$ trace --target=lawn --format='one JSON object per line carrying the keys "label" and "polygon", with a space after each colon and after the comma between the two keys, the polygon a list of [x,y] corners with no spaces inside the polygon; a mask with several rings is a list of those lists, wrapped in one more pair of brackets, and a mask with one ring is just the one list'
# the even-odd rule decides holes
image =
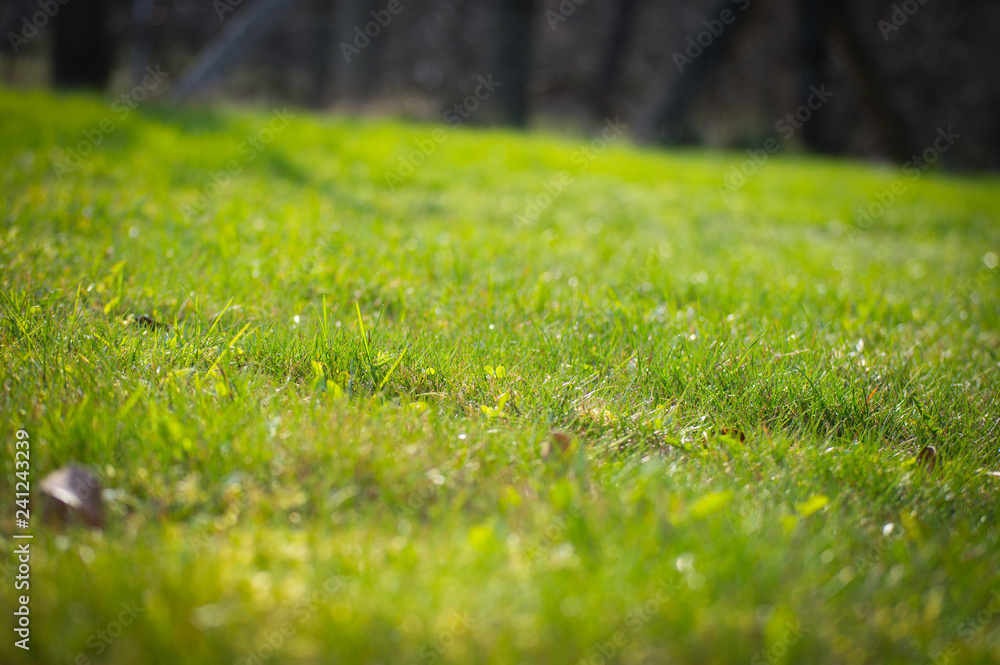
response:
{"label": "lawn", "polygon": [[[726,197],[719,183],[746,154],[639,150],[611,132],[610,145],[566,138],[268,110],[139,108],[126,114],[95,98],[0,90],[0,446],[1,662],[14,664],[509,663],[994,663],[1000,661],[1000,180],[778,154]],[[69,463],[88,467],[102,482],[105,529],[42,518],[42,477]],[[21,428],[31,445],[30,591],[16,591],[15,448]],[[16,647],[14,606],[30,593],[30,652]],[[869,221],[858,217],[897,182],[895,199]],[[916,457],[929,444],[938,452],[934,468]]]}

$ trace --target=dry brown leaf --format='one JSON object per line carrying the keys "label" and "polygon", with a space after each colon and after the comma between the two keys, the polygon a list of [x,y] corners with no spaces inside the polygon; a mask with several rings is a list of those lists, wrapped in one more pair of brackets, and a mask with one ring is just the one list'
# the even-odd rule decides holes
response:
{"label": "dry brown leaf", "polygon": [[722,428],[717,431],[716,435],[727,436],[742,443],[745,442],[746,438],[745,434],[738,429],[734,428]]}
{"label": "dry brown leaf", "polygon": [[561,457],[570,448],[572,441],[570,435],[559,431],[550,432],[550,438],[542,444],[542,455],[543,459],[548,459],[552,454],[554,449]]}
{"label": "dry brown leaf", "polygon": [[158,330],[162,329],[169,330],[172,328],[168,324],[157,321],[147,315],[144,314],[137,317],[135,320],[140,326],[147,327],[153,330]]}
{"label": "dry brown leaf", "polygon": [[938,463],[939,457],[935,447],[931,445],[927,445],[918,453],[917,458],[918,461],[923,464],[928,471],[933,471]]}
{"label": "dry brown leaf", "polygon": [[72,512],[76,512],[91,527],[103,527],[103,508],[100,483],[96,477],[84,468],[75,466],[67,466],[59,469],[46,476],[40,483],[41,492],[48,497],[46,512],[60,523],[68,522]]}

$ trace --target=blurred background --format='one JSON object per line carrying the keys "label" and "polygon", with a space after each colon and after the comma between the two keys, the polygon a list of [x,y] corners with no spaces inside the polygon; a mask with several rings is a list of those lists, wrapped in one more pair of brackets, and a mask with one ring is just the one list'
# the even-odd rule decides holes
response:
{"label": "blurred background", "polygon": [[637,141],[653,145],[696,145],[735,149],[760,148],[769,137],[814,152],[902,163],[932,146],[940,130],[950,128],[962,138],[941,157],[946,169],[1000,168],[1000,3],[995,0],[904,0],[232,0],[3,0],[0,9],[4,46],[0,50],[0,80],[8,87],[90,88],[127,102],[286,104],[342,112],[389,115],[441,122],[460,114],[463,122],[587,133],[618,117]]}

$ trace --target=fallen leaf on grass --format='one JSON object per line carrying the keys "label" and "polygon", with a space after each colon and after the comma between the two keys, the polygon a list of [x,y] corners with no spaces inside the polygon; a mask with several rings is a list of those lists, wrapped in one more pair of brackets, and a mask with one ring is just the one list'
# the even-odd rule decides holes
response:
{"label": "fallen leaf on grass", "polygon": [[165,323],[159,322],[147,315],[143,314],[134,318],[135,323],[141,326],[154,330],[170,330],[172,327]]}
{"label": "fallen leaf on grass", "polygon": [[75,466],[67,466],[59,469],[46,476],[41,482],[41,492],[49,498],[45,512],[58,522],[64,524],[68,522],[72,512],[77,513],[90,526],[99,528],[103,526],[103,508],[100,484],[97,478],[85,469]]}
{"label": "fallen leaf on grass", "polygon": [[938,463],[939,457],[935,447],[931,445],[927,445],[918,453],[917,458],[918,461],[923,464],[928,471],[933,471]]}
{"label": "fallen leaf on grass", "polygon": [[570,436],[563,432],[555,431],[550,434],[550,438],[543,443],[542,448],[542,459],[548,459],[554,452],[560,456],[565,454],[572,444],[572,440]]}
{"label": "fallen leaf on grass", "polygon": [[726,436],[734,440],[741,442],[745,442],[746,438],[745,434],[741,430],[734,428],[722,428],[713,433],[718,436]]}

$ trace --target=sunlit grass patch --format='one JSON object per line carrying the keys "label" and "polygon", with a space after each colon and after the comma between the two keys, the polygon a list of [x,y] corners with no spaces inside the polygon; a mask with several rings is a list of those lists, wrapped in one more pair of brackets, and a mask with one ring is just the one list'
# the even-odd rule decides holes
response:
{"label": "sunlit grass patch", "polygon": [[[119,134],[61,179],[52,161],[107,110],[95,99],[1,92],[0,97],[0,421],[5,425],[3,496],[13,496],[15,430],[30,433],[32,482],[67,463],[87,466],[104,486],[104,532],[44,523],[33,502],[32,652],[1,645],[4,662],[350,662],[926,662],[951,649],[957,662],[994,662],[1000,655],[996,617],[981,621],[1000,582],[998,406],[1000,186],[994,178],[925,174],[869,229],[856,226],[855,211],[900,174],[891,168],[790,157],[773,158],[741,191],[723,200],[715,187],[736,155],[639,151],[618,143],[591,163],[529,220],[516,220],[561,170],[572,171],[576,142],[489,130],[455,130],[404,183],[390,189],[384,177],[401,152],[435,128],[380,120],[296,117],[233,176],[227,169],[245,138],[270,121],[269,113],[151,109],[122,121]],[[0,508],[0,552],[13,562],[13,503]],[[143,610],[112,639],[93,637],[117,621],[125,602]],[[3,568],[2,598],[14,605],[13,569]]]}

